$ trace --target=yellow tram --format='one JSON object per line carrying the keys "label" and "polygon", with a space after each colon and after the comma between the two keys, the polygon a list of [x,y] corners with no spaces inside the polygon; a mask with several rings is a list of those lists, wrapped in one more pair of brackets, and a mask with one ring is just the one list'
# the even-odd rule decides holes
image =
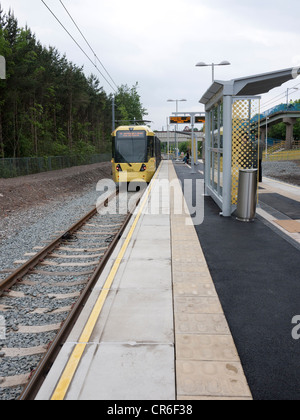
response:
{"label": "yellow tram", "polygon": [[161,145],[160,140],[156,137],[154,132],[147,126],[119,126],[112,134],[112,173],[114,182],[119,183],[141,182],[143,181],[149,184],[161,161]]}

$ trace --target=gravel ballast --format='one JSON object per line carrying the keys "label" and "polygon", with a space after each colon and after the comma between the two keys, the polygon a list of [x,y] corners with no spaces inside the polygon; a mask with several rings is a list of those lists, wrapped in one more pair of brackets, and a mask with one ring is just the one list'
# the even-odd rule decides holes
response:
{"label": "gravel ballast", "polygon": [[97,184],[100,179],[111,178],[111,163],[101,163],[100,164],[68,169],[13,179],[0,179],[0,210],[1,214],[0,223],[0,244],[1,248],[0,265],[0,270],[14,268],[13,262],[24,258],[24,254],[33,251],[33,247],[45,245],[45,241],[53,240],[52,235],[58,231],[65,231],[81,217],[85,215],[96,203],[101,193],[96,191]]}
{"label": "gravel ballast", "polygon": [[[34,193],[23,202],[21,193],[18,199],[13,188],[10,193],[11,208],[2,202],[0,228],[2,232],[0,243],[1,248],[0,263],[0,280],[6,278],[9,274],[4,271],[17,267],[14,261],[28,259],[27,253],[37,252],[34,247],[43,246],[55,236],[60,235],[59,231],[65,231],[95,206],[102,192],[95,189],[100,179],[111,178],[111,164],[102,164],[100,169],[87,167],[85,171],[77,173],[76,168],[54,174],[53,173],[36,175],[34,180],[30,177],[19,178],[18,180],[0,180],[2,184],[6,184],[19,183],[17,189],[21,191],[24,185],[31,185]],[[5,378],[28,374],[35,369],[41,357],[40,354],[25,355],[21,357],[13,357],[6,354],[7,349],[28,349],[44,347],[55,338],[57,331],[57,326],[63,322],[77,298],[84,286],[84,281],[89,278],[83,272],[93,268],[62,267],[63,272],[70,272],[69,276],[54,275],[58,267],[47,266],[41,271],[54,272],[45,276],[37,274],[32,274],[26,277],[26,282],[14,285],[12,292],[6,292],[1,299],[0,315],[5,321],[5,337],[0,337],[0,386],[0,400],[18,398],[22,388],[5,387]],[[95,247],[108,246],[111,241],[112,231],[110,227],[119,220],[117,215],[101,216],[100,214],[95,216],[96,222],[100,225],[108,224],[107,235],[102,235],[102,239],[91,237],[92,244],[95,240]],[[69,240],[70,246],[74,243],[79,248],[90,239],[85,238],[85,234]],[[67,251],[62,251],[62,258],[59,258],[60,250],[55,263],[73,262],[73,258],[64,261],[63,256]],[[55,326],[50,331],[38,332],[42,327]],[[37,199],[40,195],[45,196],[44,186],[47,185],[47,198]],[[95,257],[85,258],[84,262],[95,262]],[[68,190],[64,181],[64,177],[68,177]],[[9,193],[7,187],[5,191],[6,199]],[[36,332],[28,333],[32,327]]]}
{"label": "gravel ballast", "polygon": [[300,161],[271,161],[269,162],[263,162],[262,166],[263,170],[263,176],[274,178],[294,185],[300,186]]}

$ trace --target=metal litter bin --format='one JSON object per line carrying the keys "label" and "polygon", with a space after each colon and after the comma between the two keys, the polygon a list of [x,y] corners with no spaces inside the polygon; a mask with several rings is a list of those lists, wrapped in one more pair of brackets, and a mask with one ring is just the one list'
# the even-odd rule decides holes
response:
{"label": "metal litter bin", "polygon": [[257,181],[258,169],[241,169],[239,173],[238,201],[236,214],[237,220],[246,222],[250,222],[254,220],[256,212],[257,194]]}

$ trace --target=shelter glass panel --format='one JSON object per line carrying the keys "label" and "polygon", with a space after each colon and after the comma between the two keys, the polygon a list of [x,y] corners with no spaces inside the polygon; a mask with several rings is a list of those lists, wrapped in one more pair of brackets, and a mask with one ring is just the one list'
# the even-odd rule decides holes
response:
{"label": "shelter glass panel", "polygon": [[219,161],[218,157],[218,153],[214,152],[213,155],[213,189],[216,191],[218,191],[218,166],[219,168],[218,161]]}
{"label": "shelter glass panel", "polygon": [[210,130],[210,134],[208,143],[210,160],[209,164],[210,170],[210,174],[209,185],[218,196],[222,198],[223,190],[223,101],[220,101],[211,109],[209,114]]}
{"label": "shelter glass panel", "polygon": [[219,196],[223,196],[223,153],[219,153],[218,158],[218,192]]}

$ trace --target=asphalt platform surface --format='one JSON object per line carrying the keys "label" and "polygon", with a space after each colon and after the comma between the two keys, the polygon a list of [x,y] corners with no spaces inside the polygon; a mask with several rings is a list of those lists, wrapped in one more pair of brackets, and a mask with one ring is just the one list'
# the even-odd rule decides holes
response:
{"label": "asphalt platform surface", "polygon": [[[300,400],[300,341],[292,338],[293,327],[292,320],[296,315],[300,315],[300,249],[273,230],[259,217],[252,223],[239,222],[233,217],[226,218],[219,216],[220,209],[210,197],[204,197],[205,214],[203,223],[195,227],[226,317],[236,345],[254,400]],[[174,164],[179,180],[204,178],[199,172],[195,175],[191,175],[191,169],[182,164]],[[292,202],[293,212],[299,211],[299,203]],[[281,203],[286,200],[276,196],[276,200],[269,204]],[[197,169],[204,170],[200,164]]]}

